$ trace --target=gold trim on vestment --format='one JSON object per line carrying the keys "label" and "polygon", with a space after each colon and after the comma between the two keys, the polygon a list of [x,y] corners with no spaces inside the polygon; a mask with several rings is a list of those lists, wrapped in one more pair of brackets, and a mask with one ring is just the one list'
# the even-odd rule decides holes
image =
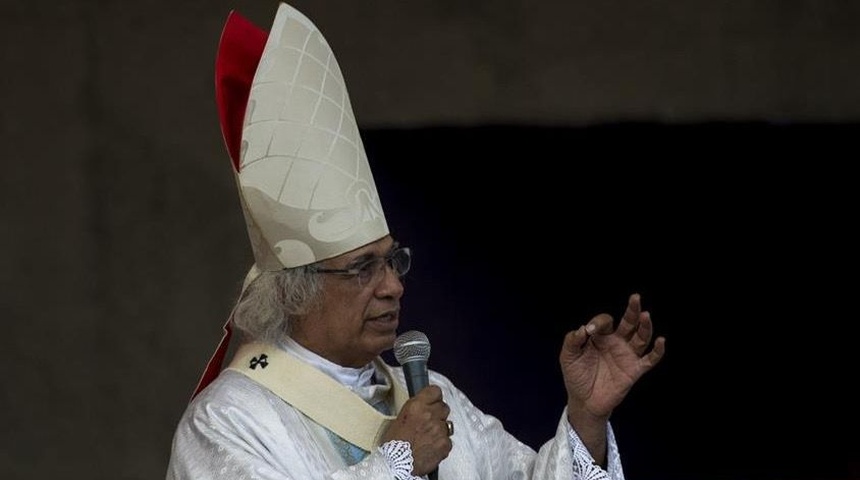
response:
{"label": "gold trim on vestment", "polygon": [[[380,438],[387,429],[389,423],[396,417],[382,414],[351,390],[324,373],[274,345],[261,343],[249,343],[240,346],[227,369],[238,371],[264,386],[305,415],[350,443],[370,452],[380,444]],[[391,368],[380,357],[373,361],[378,370],[383,372],[393,392],[394,412],[398,412],[409,397],[405,387],[395,380]]]}

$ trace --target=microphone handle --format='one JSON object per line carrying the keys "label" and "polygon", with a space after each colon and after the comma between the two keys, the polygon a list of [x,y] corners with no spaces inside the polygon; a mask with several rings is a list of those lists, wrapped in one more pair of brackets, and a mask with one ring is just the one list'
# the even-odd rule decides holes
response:
{"label": "microphone handle", "polygon": [[406,362],[402,365],[409,395],[411,397],[415,396],[418,392],[429,384],[429,376],[426,361],[412,361],[410,362]]}
{"label": "microphone handle", "polygon": [[[426,361],[414,361],[406,362],[402,364],[408,391],[410,397],[412,397],[429,384],[429,375]],[[428,473],[428,480],[438,480],[438,468]]]}

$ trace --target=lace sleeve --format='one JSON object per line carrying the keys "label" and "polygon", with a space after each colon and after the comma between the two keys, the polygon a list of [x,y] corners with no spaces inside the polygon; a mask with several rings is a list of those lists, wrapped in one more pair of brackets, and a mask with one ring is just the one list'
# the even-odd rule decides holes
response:
{"label": "lace sleeve", "polygon": [[575,478],[586,480],[624,480],[623,472],[620,466],[620,460],[617,446],[611,426],[608,427],[607,434],[607,463],[608,469],[604,470],[593,458],[575,431],[568,426],[568,436],[573,458],[573,467]]}
{"label": "lace sleeve", "polygon": [[392,472],[396,480],[421,480],[421,477],[412,476],[413,464],[413,459],[411,446],[408,442],[397,440],[393,440],[383,444],[379,448]]}

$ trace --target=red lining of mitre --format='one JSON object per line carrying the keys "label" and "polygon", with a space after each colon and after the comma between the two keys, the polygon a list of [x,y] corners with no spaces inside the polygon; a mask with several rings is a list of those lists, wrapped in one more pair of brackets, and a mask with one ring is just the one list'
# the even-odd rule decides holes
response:
{"label": "red lining of mitre", "polygon": [[256,70],[262,56],[268,33],[256,26],[236,12],[231,10],[225,23],[219,44],[215,67],[215,92],[223,138],[235,170],[239,171],[243,123],[251,87]]}
{"label": "red lining of mitre", "polygon": [[[245,112],[253,79],[267,40],[268,34],[234,11],[230,11],[223,29],[216,58],[215,73],[215,92],[223,138],[235,171],[239,172],[241,140]],[[224,333],[220,342],[208,363],[192,395],[192,399],[218,376],[227,353],[232,333],[232,312],[223,328]]]}

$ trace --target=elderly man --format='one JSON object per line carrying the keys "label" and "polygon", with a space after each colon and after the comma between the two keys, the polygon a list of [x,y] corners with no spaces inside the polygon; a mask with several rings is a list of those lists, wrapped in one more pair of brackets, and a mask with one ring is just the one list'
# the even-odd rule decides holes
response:
{"label": "elderly man", "polygon": [[[225,141],[233,163],[255,260],[225,328],[226,332],[177,428],[167,474],[167,479],[413,479],[425,476],[444,479],[623,479],[623,472],[609,417],[639,378],[658,363],[666,350],[663,337],[652,342],[652,323],[637,294],[632,294],[618,326],[608,314],[599,315],[565,337],[559,358],[568,399],[554,436],[537,451],[515,439],[496,418],[485,414],[441,372],[429,371],[429,384],[410,396],[402,367],[388,366],[379,355],[392,348],[397,338],[403,275],[410,269],[411,251],[390,235],[340,71],[328,45],[313,23],[289,5],[281,3],[268,35],[233,12],[225,25],[216,65],[216,90]],[[239,343],[226,369],[220,366],[234,329],[240,333]]]}

